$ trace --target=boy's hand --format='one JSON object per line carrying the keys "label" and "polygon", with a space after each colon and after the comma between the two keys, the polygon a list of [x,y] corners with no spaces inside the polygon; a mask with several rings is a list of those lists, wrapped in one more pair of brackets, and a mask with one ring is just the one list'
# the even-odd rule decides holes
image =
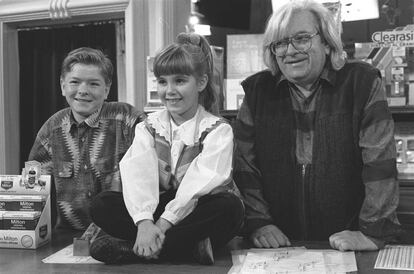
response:
{"label": "boy's hand", "polygon": [[150,220],[144,220],[139,222],[136,240],[133,249],[134,253],[138,256],[147,259],[157,259],[160,252],[162,248],[162,244],[164,240],[165,236],[163,232]]}

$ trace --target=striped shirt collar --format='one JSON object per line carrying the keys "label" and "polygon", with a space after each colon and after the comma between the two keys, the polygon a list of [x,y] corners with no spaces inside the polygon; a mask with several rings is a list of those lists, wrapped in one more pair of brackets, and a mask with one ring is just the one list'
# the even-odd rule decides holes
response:
{"label": "striped shirt collar", "polygon": [[71,110],[70,115],[70,127],[71,129],[74,125],[78,126],[84,123],[90,127],[93,128],[98,128],[99,126],[100,114],[103,107],[105,103],[102,106],[86,118],[82,123],[78,123],[75,119]]}
{"label": "striped shirt collar", "polygon": [[[331,63],[327,61],[323,69],[319,78],[319,80],[322,80],[334,86],[336,82],[336,76],[337,72],[334,70],[330,64]],[[278,81],[277,82],[277,86],[278,86],[283,82],[289,82],[287,78],[280,72],[280,76]],[[323,81],[319,81],[317,81],[320,83]]]}

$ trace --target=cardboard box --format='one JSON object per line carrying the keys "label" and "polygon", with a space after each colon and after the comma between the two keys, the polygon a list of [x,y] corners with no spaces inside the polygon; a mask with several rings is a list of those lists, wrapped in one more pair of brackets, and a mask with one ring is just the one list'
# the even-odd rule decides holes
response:
{"label": "cardboard box", "polygon": [[388,106],[405,106],[406,104],[406,97],[387,97]]}
{"label": "cardboard box", "polygon": [[28,212],[14,211],[8,211],[3,213],[3,230],[32,230],[36,229],[37,224],[41,214],[41,212],[37,211]]}
{"label": "cardboard box", "polygon": [[46,198],[44,195],[16,195],[0,194],[0,211],[42,211],[45,204]]}
{"label": "cardboard box", "polygon": [[4,229],[3,228],[3,216],[4,212],[0,211],[0,230]]}
{"label": "cardboard box", "polygon": [[97,224],[91,223],[87,229],[80,238],[74,238],[73,241],[73,256],[90,256],[90,245],[101,233],[101,228],[96,225]]}
{"label": "cardboard box", "polygon": [[[52,228],[51,225],[51,214],[50,189],[51,179],[49,175],[43,175],[37,180],[35,185],[28,187],[23,180],[21,175],[0,175],[0,195],[15,195],[19,198],[23,195],[32,195],[44,197],[44,205],[39,217],[37,213],[29,212],[20,212],[17,214],[32,214],[32,216],[28,223],[24,219],[24,224],[14,217],[14,224],[11,224],[12,216],[10,212],[6,211],[2,211],[2,224],[0,232],[0,247],[5,248],[12,248],[35,249],[51,241]],[[9,223],[5,227],[13,227],[18,229],[4,229],[5,225],[5,221]],[[4,216],[6,213],[6,219]]]}
{"label": "cardboard box", "polygon": [[243,101],[244,95],[244,91],[241,85],[240,84],[243,79],[225,79],[226,87],[225,85],[226,105],[226,110],[235,110],[240,109],[240,107]]}

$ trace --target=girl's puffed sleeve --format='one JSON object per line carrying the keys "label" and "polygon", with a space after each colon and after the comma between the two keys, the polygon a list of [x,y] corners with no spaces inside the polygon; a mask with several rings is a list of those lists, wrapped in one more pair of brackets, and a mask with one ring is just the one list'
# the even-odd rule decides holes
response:
{"label": "girl's puffed sleeve", "polygon": [[157,207],[159,200],[159,187],[158,160],[154,145],[153,137],[146,128],[144,122],[140,122],[135,129],[135,136],[132,144],[120,162],[120,168],[124,200],[126,207],[135,224],[140,221],[146,219],[153,220],[153,214]]}

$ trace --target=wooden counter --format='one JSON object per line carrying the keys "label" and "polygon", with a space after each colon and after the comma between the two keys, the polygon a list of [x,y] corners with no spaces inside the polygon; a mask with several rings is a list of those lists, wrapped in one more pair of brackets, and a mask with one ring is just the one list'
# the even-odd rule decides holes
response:
{"label": "wooden counter", "polygon": [[[19,273],[40,273],[44,274],[49,273],[63,273],[67,274],[76,273],[145,273],[151,274],[158,273],[166,274],[175,273],[183,274],[184,273],[194,274],[199,273],[226,274],[232,266],[230,250],[235,249],[246,248],[246,243],[240,241],[234,240],[224,249],[215,253],[216,264],[212,266],[202,266],[194,263],[184,264],[141,264],[117,265],[100,265],[96,264],[92,265],[78,264],[45,264],[41,260],[65,247],[73,242],[73,237],[78,237],[82,233],[62,230],[54,230],[51,243],[36,250],[10,249],[0,249],[0,273]],[[359,274],[372,273],[397,273],[406,274],[414,272],[402,271],[377,270],[373,269],[378,252],[355,252]],[[310,248],[329,248],[328,243],[318,242],[307,242],[305,243],[294,243],[294,245]]]}

